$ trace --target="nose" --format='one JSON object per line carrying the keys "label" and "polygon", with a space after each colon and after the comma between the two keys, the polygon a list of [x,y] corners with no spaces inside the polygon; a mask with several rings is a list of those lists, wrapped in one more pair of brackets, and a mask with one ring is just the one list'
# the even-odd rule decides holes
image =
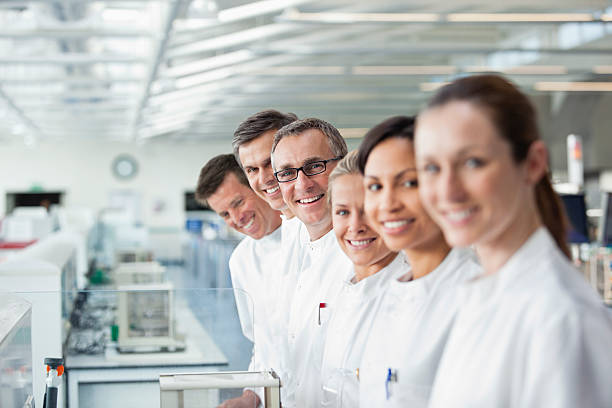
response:
{"label": "nose", "polygon": [[350,214],[349,222],[348,226],[350,231],[356,233],[362,233],[366,232],[367,228],[365,221],[365,217],[363,211],[359,212],[355,211]]}
{"label": "nose", "polygon": [[263,170],[259,172],[258,177],[258,181],[261,186],[271,186],[275,184],[276,184],[276,180],[274,177],[273,172],[269,171],[263,171]]}
{"label": "nose", "polygon": [[303,171],[298,171],[297,179],[294,181],[295,185],[295,189],[299,191],[307,191],[314,186],[314,184],[312,180],[306,175],[305,175]]}
{"label": "nose", "polygon": [[243,220],[242,219],[243,217],[241,212],[237,209],[231,209],[227,212],[229,212],[229,216],[233,225],[237,227],[241,225]]}
{"label": "nose", "polygon": [[441,196],[445,201],[452,202],[461,202],[465,201],[467,196],[463,184],[461,177],[455,169],[450,168],[445,172],[444,171],[443,176],[440,181],[441,182],[440,191]]}
{"label": "nose", "polygon": [[401,206],[401,201],[397,199],[397,194],[395,194],[395,190],[392,188],[385,188],[378,198],[378,206],[380,210],[388,213],[392,213],[397,211],[401,209],[402,205]]}

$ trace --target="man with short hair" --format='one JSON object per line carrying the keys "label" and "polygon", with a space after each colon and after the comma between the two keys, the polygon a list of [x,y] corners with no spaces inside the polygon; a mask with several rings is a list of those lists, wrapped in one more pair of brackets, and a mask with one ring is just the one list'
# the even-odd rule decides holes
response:
{"label": "man with short hair", "polygon": [[272,163],[283,198],[288,207],[303,224],[299,237],[289,249],[289,255],[297,266],[294,285],[286,291],[288,309],[288,337],[289,374],[285,385],[287,397],[282,406],[304,408],[319,407],[321,403],[321,367],[328,320],[343,283],[352,271],[352,264],[340,248],[332,229],[331,211],[327,197],[329,175],[338,162],[347,152],[346,143],[336,128],[327,122],[314,118],[295,121],[276,132],[272,148]]}
{"label": "man with short hair", "polygon": [[[275,272],[280,266],[277,261],[281,255],[281,222],[280,213],[272,208],[251,189],[243,171],[232,154],[225,154],[214,157],[201,170],[196,189],[196,199],[200,202],[208,204],[230,227],[247,235],[238,245],[232,254],[229,265],[237,306],[243,334],[255,344],[249,370],[256,371],[267,369],[278,369],[280,363],[273,357],[277,347],[276,332],[268,327],[270,322],[267,318],[267,310],[276,308],[276,299],[270,295],[272,287],[278,286]],[[227,408],[256,408],[263,402],[263,389],[245,389],[242,396],[225,401],[220,407]]]}
{"label": "man with short hair", "polygon": [[271,109],[262,111],[250,116],[240,124],[234,133],[232,144],[236,159],[242,167],[252,188],[256,194],[268,202],[271,207],[282,212],[286,218],[293,218],[292,214],[284,202],[272,169],[270,154],[275,132],[298,119],[294,113],[284,113]]}

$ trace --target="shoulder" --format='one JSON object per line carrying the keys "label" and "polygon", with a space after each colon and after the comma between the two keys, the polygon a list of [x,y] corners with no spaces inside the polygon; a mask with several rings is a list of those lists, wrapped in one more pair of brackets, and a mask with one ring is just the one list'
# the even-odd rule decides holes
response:
{"label": "shoulder", "polygon": [[241,240],[232,253],[229,260],[230,268],[234,265],[237,265],[245,261],[246,258],[250,256],[254,249],[257,241],[252,238],[247,236]]}

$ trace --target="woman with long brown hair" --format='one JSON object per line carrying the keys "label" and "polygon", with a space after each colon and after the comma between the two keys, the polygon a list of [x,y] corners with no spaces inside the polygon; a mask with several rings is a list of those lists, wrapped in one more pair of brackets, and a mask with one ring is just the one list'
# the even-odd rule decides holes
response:
{"label": "woman with long brown hair", "polygon": [[449,339],[435,380],[430,407],[611,407],[612,389],[609,378],[612,367],[612,326],[609,311],[568,260],[564,222],[564,212],[549,180],[547,148],[539,138],[535,111],[528,98],[504,78],[493,75],[464,77],[440,89],[417,121],[415,145],[421,197],[428,212],[441,228],[448,243],[454,247],[475,246],[486,275],[464,286],[463,302]]}

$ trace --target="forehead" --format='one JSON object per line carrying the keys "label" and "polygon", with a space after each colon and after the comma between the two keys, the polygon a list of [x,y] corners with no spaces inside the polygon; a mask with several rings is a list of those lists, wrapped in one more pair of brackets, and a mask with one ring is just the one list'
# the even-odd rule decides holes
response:
{"label": "forehead", "polygon": [[334,179],[331,191],[332,191],[332,203],[334,204],[351,205],[352,203],[357,204],[363,203],[364,199],[364,192],[363,178],[361,175],[353,174],[349,174],[340,176]]}
{"label": "forehead", "polygon": [[251,197],[254,193],[250,188],[241,183],[233,173],[228,173],[222,183],[214,194],[209,197],[207,201],[210,206],[215,212],[220,213],[226,211],[231,205],[233,201],[240,198],[247,199]]}
{"label": "forehead", "polygon": [[505,144],[504,140],[500,137],[494,124],[487,113],[482,109],[469,102],[461,101],[455,101],[426,111],[418,117],[415,135],[417,155],[427,154],[436,156],[455,153],[463,149],[468,149],[472,147],[492,147],[499,144]]}
{"label": "forehead", "polygon": [[411,168],[415,168],[414,145],[409,139],[397,137],[392,137],[381,142],[372,149],[368,158],[364,171],[366,176],[375,176],[379,177],[385,175],[393,175]]}
{"label": "forehead", "polygon": [[275,168],[288,167],[299,167],[308,159],[315,157],[323,159],[327,159],[331,158],[332,153],[326,136],[319,129],[309,129],[297,135],[287,136],[280,140],[273,155]]}
{"label": "forehead", "polygon": [[269,158],[276,130],[274,129],[265,132],[256,138],[241,145],[238,149],[239,156],[243,165],[252,164]]}

